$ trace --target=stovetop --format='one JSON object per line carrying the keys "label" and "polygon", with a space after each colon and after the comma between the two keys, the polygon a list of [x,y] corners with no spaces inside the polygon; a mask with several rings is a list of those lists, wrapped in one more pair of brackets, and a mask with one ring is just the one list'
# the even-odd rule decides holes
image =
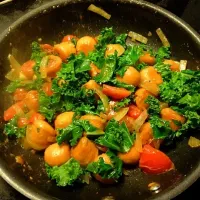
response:
{"label": "stovetop", "polygon": [[[180,17],[188,23],[200,34],[200,17],[199,13],[200,7],[200,0],[147,0],[150,2],[154,3],[167,9]],[[52,0],[13,0],[13,2],[3,6],[0,6],[0,32],[7,28],[10,24],[21,16],[33,9],[42,5]],[[16,191],[10,186],[0,177],[0,200],[29,200]],[[173,200],[182,200],[189,199],[194,196],[198,196],[198,190],[200,187],[200,178],[192,186],[177,197]]]}

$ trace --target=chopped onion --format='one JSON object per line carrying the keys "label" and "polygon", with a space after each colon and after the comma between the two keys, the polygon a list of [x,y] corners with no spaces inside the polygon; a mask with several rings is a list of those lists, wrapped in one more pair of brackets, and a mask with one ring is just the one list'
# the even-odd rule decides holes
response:
{"label": "chopped onion", "polygon": [[8,58],[10,64],[11,70],[7,73],[5,77],[9,80],[13,81],[19,78],[20,70],[21,65],[19,63],[14,57],[14,56],[10,54],[9,53]]}
{"label": "chopped onion", "polygon": [[48,62],[48,56],[44,56],[46,57],[43,57],[40,64],[40,68],[41,78],[46,78],[47,77],[47,73],[46,69]]}
{"label": "chopped onion", "polygon": [[90,177],[89,173],[86,173],[80,177],[83,182],[87,184],[89,184],[90,180],[91,177]]}
{"label": "chopped onion", "polygon": [[189,146],[193,148],[198,147],[200,147],[200,140],[194,137],[190,136],[188,143]]}
{"label": "chopped onion", "polygon": [[135,32],[130,31],[128,34],[128,36],[132,38],[132,41],[136,41],[135,40],[145,44],[147,44],[148,40],[148,39],[140,34],[139,34]]}
{"label": "chopped onion", "polygon": [[97,95],[98,95],[102,102],[106,113],[107,112],[108,112],[109,107],[108,98],[100,89],[96,88],[95,91]]}
{"label": "chopped onion", "polygon": [[136,138],[135,143],[135,147],[138,152],[142,152],[142,141],[140,135],[140,133],[138,132],[136,132]]}
{"label": "chopped onion", "polygon": [[159,27],[156,31],[156,32],[160,39],[163,45],[166,47],[168,46],[169,48],[170,44],[167,38],[163,32]]}
{"label": "chopped onion", "polygon": [[180,60],[180,71],[185,70],[186,70],[187,64],[187,60]]}
{"label": "chopped onion", "polygon": [[129,111],[129,107],[124,107],[126,108],[121,108],[119,111],[114,114],[113,119],[117,120],[115,121],[120,121],[128,112]]}
{"label": "chopped onion", "polygon": [[138,131],[138,134],[141,127],[144,123],[146,120],[148,116],[147,110],[144,110],[136,120],[134,121],[133,126],[133,127],[137,134]]}
{"label": "chopped onion", "polygon": [[107,13],[107,12],[102,9],[98,7],[93,4],[91,4],[88,8],[88,10],[98,14],[105,18],[109,20],[111,17],[111,15]]}

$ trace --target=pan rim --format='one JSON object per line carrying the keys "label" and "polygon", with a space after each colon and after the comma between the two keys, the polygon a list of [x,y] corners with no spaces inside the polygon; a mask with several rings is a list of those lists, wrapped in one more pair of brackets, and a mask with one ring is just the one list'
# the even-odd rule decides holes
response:
{"label": "pan rim", "polygon": [[[180,27],[191,36],[196,43],[200,46],[200,35],[186,22],[171,12],[152,3],[140,0],[113,0],[119,3],[123,3],[134,4],[153,11],[157,12],[168,19],[171,20]],[[41,11],[50,9],[50,8],[55,6],[55,10],[60,6],[64,6],[70,3],[78,3],[83,1],[77,0],[74,1],[70,0],[53,0],[53,1],[45,4],[39,7],[34,9],[28,13],[27,13],[21,17],[13,23],[4,31],[0,35],[0,43],[2,43],[12,30],[15,30],[21,24],[30,19],[42,13]],[[200,176],[200,160],[199,164],[193,172],[186,177],[185,177],[183,181],[178,184],[175,188],[168,190],[162,192],[154,197],[150,197],[150,199],[155,200],[163,199],[164,200],[171,199],[177,196],[184,191],[194,183]],[[45,199],[43,200],[58,199],[51,197],[38,189],[38,193],[31,191],[26,184],[24,188],[18,185],[15,179],[6,173],[7,169],[0,163],[0,176],[11,186],[19,192],[28,198],[34,200],[38,200]],[[87,2],[95,2],[93,0]]]}

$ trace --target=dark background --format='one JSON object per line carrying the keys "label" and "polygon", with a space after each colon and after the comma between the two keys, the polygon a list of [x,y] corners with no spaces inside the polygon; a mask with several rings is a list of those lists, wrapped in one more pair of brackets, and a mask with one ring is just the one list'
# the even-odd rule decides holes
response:
{"label": "dark background", "polygon": [[[147,0],[150,2],[154,3],[163,7],[167,9],[180,17],[188,23],[200,34],[200,13],[199,15],[200,7],[200,0]],[[0,5],[0,33],[5,29],[14,21],[24,14],[37,7],[51,0],[13,0],[13,2],[3,6]],[[0,200],[27,200],[27,199],[10,187],[4,180],[0,178]],[[180,200],[191,199],[196,196],[198,197],[198,190],[200,187],[200,178],[188,189],[176,198],[173,200]]]}

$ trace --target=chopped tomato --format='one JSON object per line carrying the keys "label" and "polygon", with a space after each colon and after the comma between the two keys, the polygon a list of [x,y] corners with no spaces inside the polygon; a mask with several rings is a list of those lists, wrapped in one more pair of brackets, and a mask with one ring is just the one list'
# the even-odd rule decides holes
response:
{"label": "chopped tomato", "polygon": [[29,123],[28,119],[25,117],[20,117],[18,120],[17,124],[19,128],[21,128],[25,126]]}
{"label": "chopped tomato", "polygon": [[152,147],[151,145],[147,144],[148,145],[144,145],[143,150],[141,154],[140,160],[139,162],[139,166],[144,172],[152,174],[158,174],[166,172],[173,169],[174,168],[174,164],[173,163],[167,155],[160,151]]}
{"label": "chopped tomato", "polygon": [[52,83],[51,82],[47,82],[45,83],[44,83],[42,88],[44,92],[45,92],[47,96],[52,96],[53,94],[52,87]]}
{"label": "chopped tomato", "polygon": [[121,88],[110,86],[105,84],[104,83],[102,92],[106,95],[116,100],[120,100],[129,96],[130,96],[131,92],[123,88]]}
{"label": "chopped tomato", "polygon": [[30,123],[32,123],[37,120],[43,120],[46,118],[44,116],[39,113],[35,112],[31,115],[31,116],[29,120],[27,121]]}
{"label": "chopped tomato", "polygon": [[19,101],[23,100],[28,92],[28,91],[22,88],[17,88],[14,93],[14,99],[15,101]]}
{"label": "chopped tomato", "polygon": [[35,65],[35,61],[31,60],[30,60],[26,62],[21,66],[21,70],[24,75],[29,79],[32,79],[34,75],[34,71],[33,68]]}
{"label": "chopped tomato", "polygon": [[62,42],[66,42],[71,41],[74,37],[74,39],[78,40],[78,38],[76,36],[72,35],[67,35],[63,37]]}
{"label": "chopped tomato", "polygon": [[53,46],[52,46],[49,44],[41,44],[40,46],[42,50],[48,54],[50,54],[54,53],[54,49]]}
{"label": "chopped tomato", "polygon": [[136,106],[134,105],[130,105],[129,107],[128,116],[133,117],[131,118],[137,119],[140,115],[142,111]]}
{"label": "chopped tomato", "polygon": [[21,102],[18,102],[14,104],[5,111],[4,112],[4,119],[5,121],[9,121],[11,119],[17,114],[23,113],[24,102],[23,101],[19,101]]}

